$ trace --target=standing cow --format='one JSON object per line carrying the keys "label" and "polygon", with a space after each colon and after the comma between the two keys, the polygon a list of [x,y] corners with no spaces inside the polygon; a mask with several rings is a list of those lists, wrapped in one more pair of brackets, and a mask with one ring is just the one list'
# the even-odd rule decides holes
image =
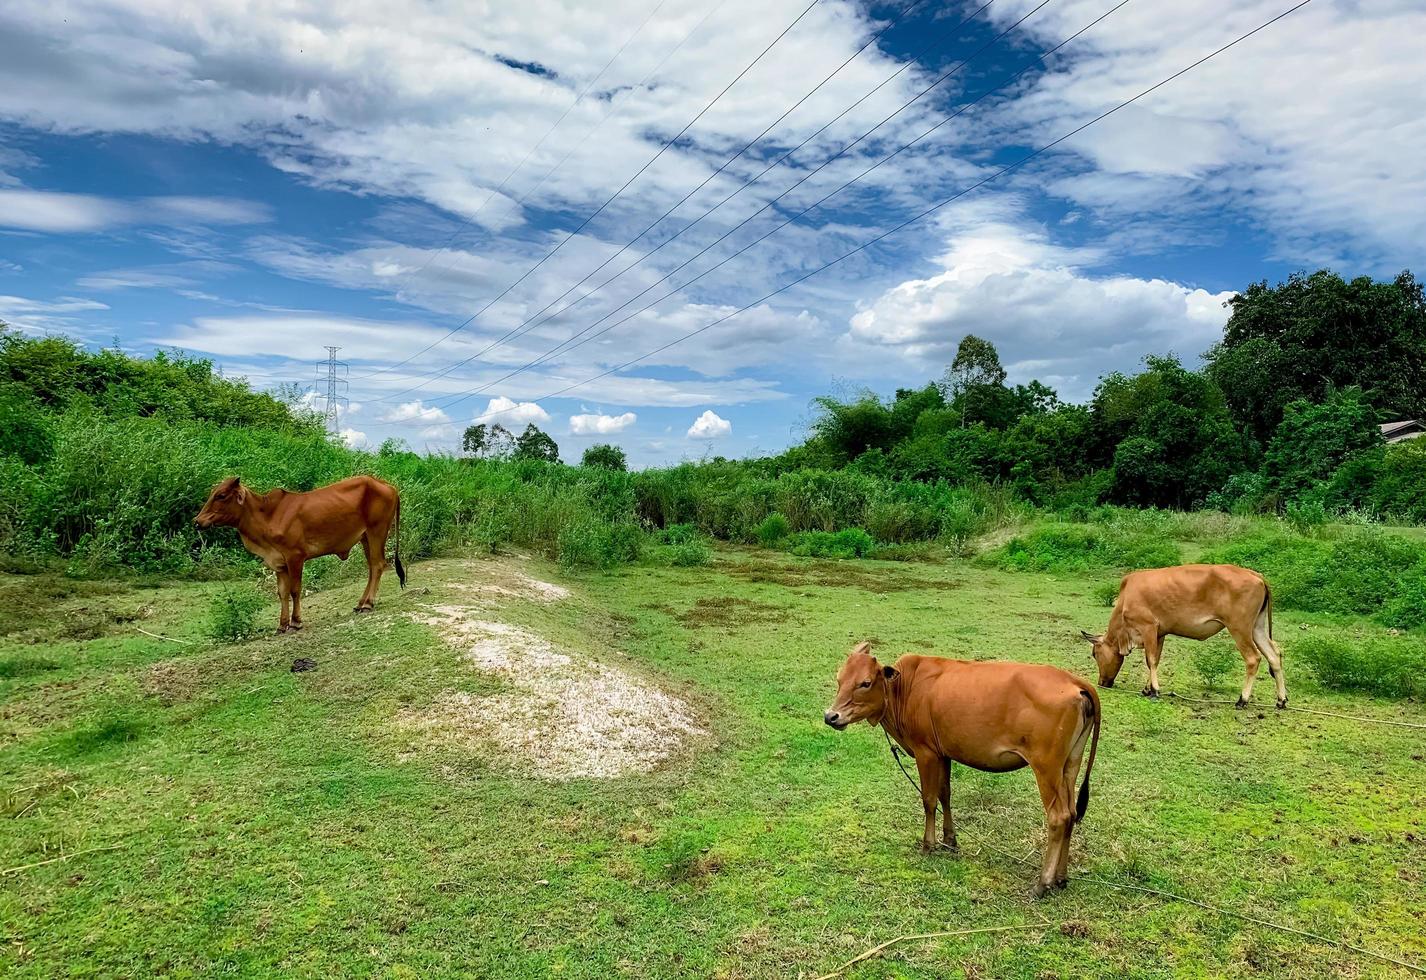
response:
{"label": "standing cow", "polygon": [[1268,585],[1259,573],[1239,566],[1194,564],[1138,571],[1124,577],[1106,632],[1097,636],[1081,630],[1082,636],[1092,644],[1101,685],[1111,688],[1128,652],[1137,645],[1144,648],[1149,680],[1142,692],[1147,697],[1159,697],[1158,667],[1165,635],[1204,640],[1227,628],[1246,664],[1246,677],[1236,706],[1243,707],[1250,701],[1261,659],[1266,658],[1276,684],[1277,708],[1286,708],[1287,696],[1280,651],[1272,638],[1272,597]]}
{"label": "standing cow", "polygon": [[[1004,662],[969,662],[917,655],[904,655],[893,665],[880,665],[865,641],[851,651],[839,672],[837,699],[824,715],[824,722],[839,731],[860,720],[881,727],[917,761],[925,820],[922,848],[928,851],[935,846],[935,812],[938,801],[944,814],[943,844],[954,851],[957,845],[950,805],[950,772],[953,761],[987,772],[1008,772],[1029,765],[1035,774],[1049,830],[1041,873],[1032,892],[1037,897],[1066,883],[1071,831],[1086,812],[1101,720],[1099,697],[1093,686],[1067,672],[1051,666]],[[1077,801],[1071,803],[1086,741],[1094,735]]]}
{"label": "standing cow", "polygon": [[218,484],[193,522],[200,528],[235,526],[245,547],[276,573],[281,607],[278,633],[302,628],[300,613],[303,563],[308,559],[335,554],[342,561],[360,541],[368,564],[368,584],[355,610],[359,613],[371,611],[386,562],[385,547],[388,536],[395,528],[393,564],[403,588],[407,579],[399,554],[399,496],[395,487],[369,476],[357,476],[308,492],[289,492],[279,488],[260,495],[241,485],[238,477],[232,477]]}

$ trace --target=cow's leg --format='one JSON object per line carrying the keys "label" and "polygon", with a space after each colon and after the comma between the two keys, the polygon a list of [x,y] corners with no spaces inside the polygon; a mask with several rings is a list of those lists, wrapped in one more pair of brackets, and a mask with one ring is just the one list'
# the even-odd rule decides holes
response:
{"label": "cow's leg", "polygon": [[943,827],[943,833],[942,840],[943,846],[953,852],[958,851],[958,843],[955,831],[951,807],[951,771],[954,763],[949,759],[943,759],[942,770],[944,774],[939,797],[942,811]]}
{"label": "cow's leg", "polygon": [[1063,767],[1059,765],[1048,765],[1032,764],[1045,813],[1047,836],[1041,873],[1032,889],[1032,896],[1039,898],[1059,883],[1059,873],[1062,863],[1061,852],[1068,849],[1069,833],[1073,818],[1069,794],[1063,779]]}
{"label": "cow's leg", "polygon": [[1260,614],[1254,626],[1253,641],[1262,654],[1268,661],[1270,673],[1276,685],[1277,708],[1285,708],[1287,704],[1287,695],[1280,651],[1275,642],[1269,634],[1267,616],[1265,612]]}
{"label": "cow's leg", "polygon": [[1245,663],[1245,680],[1236,706],[1240,708],[1244,707],[1250,702],[1255,681],[1261,664],[1262,656],[1251,636],[1245,635],[1240,630],[1230,629],[1230,633]]}
{"label": "cow's leg", "polygon": [[1150,628],[1143,632],[1143,644],[1148,674],[1148,681],[1145,687],[1141,692],[1144,696],[1156,698],[1160,695],[1160,688],[1158,674],[1158,668],[1162,650],[1162,637],[1156,628]]}
{"label": "cow's leg", "polygon": [[291,583],[286,568],[276,570],[278,586],[278,594],[280,602],[280,618],[278,630],[279,633],[287,632],[290,628],[290,613]]}
{"label": "cow's leg", "polygon": [[[1074,796],[1078,785],[1078,777],[1087,741],[1092,732],[1093,721],[1084,718],[1080,724],[1079,728],[1070,746],[1063,769],[1062,785],[1067,796],[1067,801]],[[1063,887],[1067,882],[1067,871],[1071,845],[1071,840],[1077,816],[1071,818],[1064,833],[1064,841],[1059,853],[1054,882],[1057,887]]]}
{"label": "cow's leg", "polygon": [[945,761],[942,757],[929,753],[916,757],[920,779],[920,784],[925,820],[922,844],[922,851],[929,852],[935,848],[935,817],[937,804],[947,777]]}
{"label": "cow's leg", "polygon": [[294,630],[302,629],[302,624],[300,607],[301,601],[302,579],[304,560],[300,555],[287,560],[287,574],[290,581],[290,587],[292,611],[290,628]]}
{"label": "cow's leg", "polygon": [[369,534],[362,534],[361,542],[368,569],[368,580],[365,590],[353,612],[359,613],[369,612],[372,608],[379,574],[374,563],[372,547]]}
{"label": "cow's leg", "polygon": [[362,605],[367,612],[374,608],[374,601],[378,591],[381,578],[386,566],[385,549],[388,528],[372,527],[364,535],[362,541],[368,565],[369,575],[367,590],[362,599]]}

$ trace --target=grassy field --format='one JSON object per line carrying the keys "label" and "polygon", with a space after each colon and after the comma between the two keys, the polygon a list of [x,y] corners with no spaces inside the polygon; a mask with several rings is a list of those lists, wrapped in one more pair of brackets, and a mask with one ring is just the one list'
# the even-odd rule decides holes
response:
{"label": "grassy field", "polygon": [[[635,567],[575,577],[523,555],[419,562],[404,594],[389,580],[373,616],[351,616],[362,570],[356,561],[306,602],[304,633],[220,647],[204,640],[204,616],[218,584],[0,576],[0,866],[0,893],[0,973],[14,977],[244,974],[319,976],[820,976],[873,945],[905,933],[1012,926],[1031,928],[905,944],[849,970],[850,977],[1392,977],[1410,973],[1365,957],[1154,896],[1080,880],[1039,903],[1027,897],[1043,819],[1030,772],[990,776],[957,766],[952,784],[962,855],[919,854],[920,809],[878,732],[861,725],[840,735],[821,724],[836,669],[853,640],[875,636],[884,659],[906,651],[1051,662],[1093,677],[1079,628],[1101,629],[1109,613],[1095,594],[1114,575],[1002,573],[971,563],[830,562],[724,548],[708,568]],[[1249,710],[1137,698],[1144,665],[1132,660],[1105,702],[1105,725],[1087,818],[1076,837],[1070,873],[1174,892],[1426,964],[1426,732],[1274,710],[1266,675]],[[684,701],[702,728],[653,770],[606,780],[543,781],[527,774],[536,755],[516,742],[408,723],[447,703],[509,705],[523,679],[475,669],[430,606],[520,628]],[[1293,705],[1426,723],[1421,706],[1324,692],[1293,659],[1293,641],[1312,632],[1353,637],[1386,632],[1367,620],[1277,614]],[[1202,697],[1189,641],[1168,641],[1164,688]],[[521,592],[527,576],[568,587],[569,597],[540,602]],[[1240,664],[1207,696],[1235,697]],[[315,671],[290,672],[296,657],[315,659]]]}

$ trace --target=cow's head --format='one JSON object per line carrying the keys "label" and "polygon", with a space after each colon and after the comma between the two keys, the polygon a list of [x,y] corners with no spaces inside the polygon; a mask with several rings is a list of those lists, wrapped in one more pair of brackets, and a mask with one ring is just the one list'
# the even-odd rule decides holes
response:
{"label": "cow's head", "polygon": [[241,485],[238,477],[231,477],[219,483],[212,491],[207,501],[194,520],[195,525],[201,529],[219,526],[235,526],[239,523],[247,497],[247,490]]}
{"label": "cow's head", "polygon": [[1092,654],[1098,667],[1099,684],[1104,687],[1113,687],[1115,679],[1123,665],[1127,651],[1120,649],[1119,645],[1108,640],[1104,634],[1093,635],[1081,630],[1082,637],[1092,644]]}
{"label": "cow's head", "polygon": [[824,722],[839,731],[856,722],[865,720],[872,724],[878,723],[884,713],[889,682],[897,676],[896,667],[880,664],[870,652],[871,642],[862,642],[851,651],[839,671],[837,679],[838,688],[836,697],[831,707],[824,712]]}

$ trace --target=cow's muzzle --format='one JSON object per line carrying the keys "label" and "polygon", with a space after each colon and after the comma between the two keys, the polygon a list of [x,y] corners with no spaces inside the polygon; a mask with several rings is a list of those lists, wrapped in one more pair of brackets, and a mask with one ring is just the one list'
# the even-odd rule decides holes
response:
{"label": "cow's muzzle", "polygon": [[849,722],[842,717],[838,712],[832,710],[824,711],[824,722],[829,726],[839,731],[843,730],[848,726]]}

